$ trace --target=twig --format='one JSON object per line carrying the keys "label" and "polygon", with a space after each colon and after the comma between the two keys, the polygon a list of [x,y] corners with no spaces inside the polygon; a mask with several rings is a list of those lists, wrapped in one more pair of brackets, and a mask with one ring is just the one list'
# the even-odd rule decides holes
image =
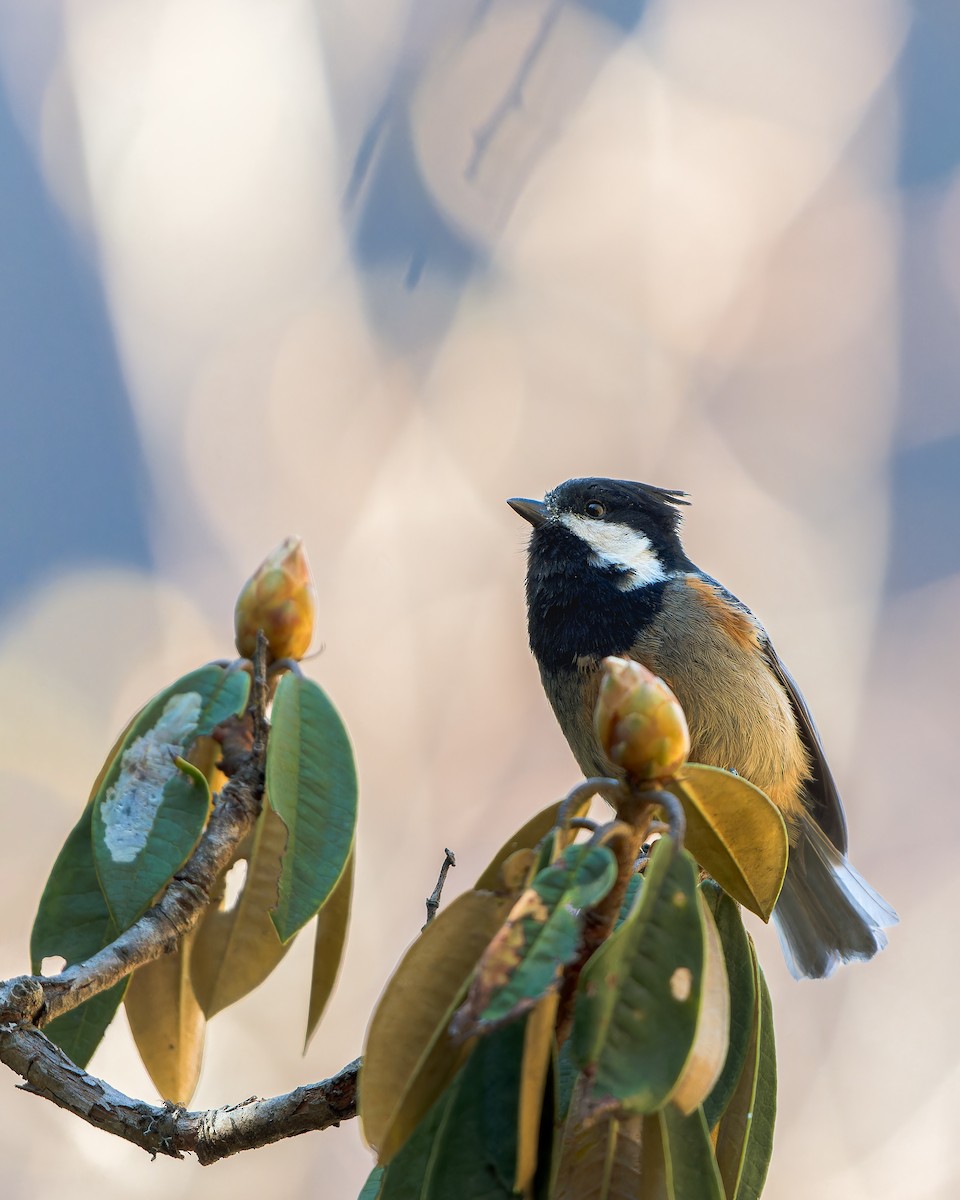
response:
{"label": "twig", "polygon": [[449,869],[456,866],[455,856],[451,850],[445,848],[445,858],[441,868],[436,886],[432,894],[426,899],[426,921],[422,929],[426,928],[436,915],[439,907],[442,892]]}
{"label": "twig", "polygon": [[355,1060],[331,1078],[270,1099],[253,1098],[217,1109],[190,1112],[169,1104],[158,1106],[131,1098],[78,1068],[62,1051],[32,1026],[0,1025],[4,1061],[26,1080],[23,1089],[45,1098],[96,1127],[117,1135],[152,1154],[179,1158],[192,1153],[206,1166],[234,1154],[306,1132],[328,1128],[355,1116],[359,1060]]}

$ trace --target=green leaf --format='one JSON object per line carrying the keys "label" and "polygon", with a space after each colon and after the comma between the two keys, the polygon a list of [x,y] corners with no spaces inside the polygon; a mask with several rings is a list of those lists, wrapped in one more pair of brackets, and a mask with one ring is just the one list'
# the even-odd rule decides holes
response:
{"label": "green leaf", "polygon": [[452,1086],[436,1098],[429,1110],[413,1130],[409,1138],[391,1161],[380,1168],[383,1172],[378,1200],[423,1200],[428,1196],[429,1174],[436,1138],[448,1114],[453,1096]]}
{"label": "green leaf", "polygon": [[568,849],[562,858],[539,873],[528,890],[523,893],[480,960],[466,1001],[454,1020],[455,1036],[465,1037],[529,1010],[547,993],[558,989],[562,981],[564,966],[577,956],[584,917],[583,913],[607,894],[617,878],[617,860],[606,846],[576,845]]}
{"label": "green leaf", "polygon": [[125,929],[136,920],[190,855],[209,816],[210,791],[200,772],[179,769],[175,759],[186,755],[198,737],[209,735],[219,723],[245,709],[250,683],[247,673],[211,664],[185,676],[152,700],[132,723],[123,744],[104,775],[93,801],[93,836],[94,858],[105,898],[119,929]]}
{"label": "green leaf", "polygon": [[383,1183],[385,1168],[377,1165],[371,1172],[366,1181],[357,1200],[379,1200]]}
{"label": "green leaf", "polygon": [[705,956],[703,920],[697,893],[697,868],[692,858],[665,835],[654,845],[637,906],[586,965],[581,978],[573,1028],[574,1053],[581,1068],[594,1075],[593,1115],[613,1113],[647,1113],[662,1106],[679,1082],[696,1040],[702,995]]}
{"label": "green leaf", "polygon": [[685,845],[697,861],[733,898],[767,922],[773,910],[785,875],[789,848],[787,832],[782,815],[763,792],[741,777],[712,766],[688,763],[677,778],[664,784],[681,801],[686,819]]}
{"label": "green leaf", "polygon": [[727,1200],[755,1200],[761,1194],[772,1152],[776,1107],[776,1058],[771,999],[751,941],[750,948],[753,961],[756,994],[753,1029],[742,1073],[717,1130],[715,1152]]}
{"label": "green leaf", "polygon": [[360,1194],[356,1200],[379,1200],[380,1191],[383,1187],[383,1177],[386,1170],[385,1166],[375,1166],[367,1177],[363,1187],[360,1190]]}
{"label": "green leaf", "polygon": [[701,986],[700,1010],[694,1042],[680,1078],[671,1095],[671,1101],[686,1117],[698,1109],[709,1095],[719,1078],[727,1055],[729,1040],[730,996],[722,946],[712,914],[699,890],[697,898],[703,922],[704,942],[704,962]]}
{"label": "green leaf", "polygon": [[[114,940],[119,932],[104,899],[94,863],[92,841],[92,806],[88,804],[67,839],[54,865],[41,898],[31,936],[31,970],[39,974],[44,957],[62,956],[68,965],[84,960]],[[121,1001],[128,982],[123,981],[46,1025],[44,1031],[79,1067],[86,1067]]]}
{"label": "green leaf", "polygon": [[730,1000],[729,1044],[725,1063],[718,1081],[702,1105],[708,1125],[712,1129],[723,1114],[742,1072],[749,1043],[753,1033],[756,989],[753,955],[737,904],[713,880],[705,880],[700,886],[702,896],[712,912],[720,938],[728,977]]}
{"label": "green leaf", "polygon": [[517,1111],[526,1021],[521,1021],[500,1028],[488,1038],[480,1039],[469,1059],[386,1170],[379,1200],[507,1200],[514,1197],[513,1183],[516,1169],[517,1141]]}
{"label": "green leaf", "polygon": [[629,879],[620,912],[615,925],[615,929],[619,929],[635,905],[643,882],[643,875],[635,872]]}
{"label": "green leaf", "polygon": [[661,1142],[665,1160],[667,1189],[670,1200],[724,1200],[723,1186],[714,1156],[708,1128],[701,1108],[686,1116],[682,1115],[673,1103],[669,1103],[656,1115],[660,1122]]}
{"label": "green leaf", "polygon": [[289,836],[281,870],[278,906],[271,916],[282,943],[288,941],[324,904],[342,875],[353,844],[357,811],[357,783],[353,755],[346,731],[332,703],[315,683],[291,672],[281,679],[273,704],[266,773],[270,802],[287,827]]}

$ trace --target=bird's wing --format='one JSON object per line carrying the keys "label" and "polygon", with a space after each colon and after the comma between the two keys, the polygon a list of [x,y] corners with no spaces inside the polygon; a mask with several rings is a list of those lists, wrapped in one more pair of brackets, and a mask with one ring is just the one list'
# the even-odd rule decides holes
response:
{"label": "bird's wing", "polygon": [[847,828],[842,806],[836,785],[826,760],[819,734],[809,709],[798,687],[767,637],[763,637],[762,647],[767,660],[787,693],[797,718],[801,738],[810,756],[813,768],[812,778],[804,785],[811,815],[836,848],[845,855],[847,848]]}

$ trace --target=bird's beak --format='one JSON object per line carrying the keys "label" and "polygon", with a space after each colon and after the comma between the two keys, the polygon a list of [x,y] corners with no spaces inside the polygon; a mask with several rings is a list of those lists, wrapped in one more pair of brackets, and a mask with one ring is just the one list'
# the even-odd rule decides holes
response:
{"label": "bird's beak", "polygon": [[544,502],[536,500],[520,498],[512,498],[507,500],[508,505],[535,528],[539,527],[547,521],[549,514],[548,508]]}

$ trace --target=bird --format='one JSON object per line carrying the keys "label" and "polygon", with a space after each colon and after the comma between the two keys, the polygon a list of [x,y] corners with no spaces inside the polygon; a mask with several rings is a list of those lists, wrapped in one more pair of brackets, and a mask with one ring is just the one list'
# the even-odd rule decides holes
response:
{"label": "bird", "polygon": [[625,480],[581,477],[559,484],[541,500],[514,498],[506,502],[532,526],[527,557],[526,595],[529,642],[547,696],[578,765],[587,777],[623,774],[606,757],[594,729],[593,715],[606,656],[618,656],[639,662],[670,685],[685,712],[690,734],[690,760],[735,772],[762,790],[783,814],[790,840],[787,872],[772,917],[789,970],[796,979],[828,977],[841,962],[870,959],[888,942],[884,930],[898,921],[896,911],[854,870],[847,857],[848,833],[842,804],[809,708],[759,620],[743,602],[687,558],[680,538],[681,510],[689,501],[685,492]]}

